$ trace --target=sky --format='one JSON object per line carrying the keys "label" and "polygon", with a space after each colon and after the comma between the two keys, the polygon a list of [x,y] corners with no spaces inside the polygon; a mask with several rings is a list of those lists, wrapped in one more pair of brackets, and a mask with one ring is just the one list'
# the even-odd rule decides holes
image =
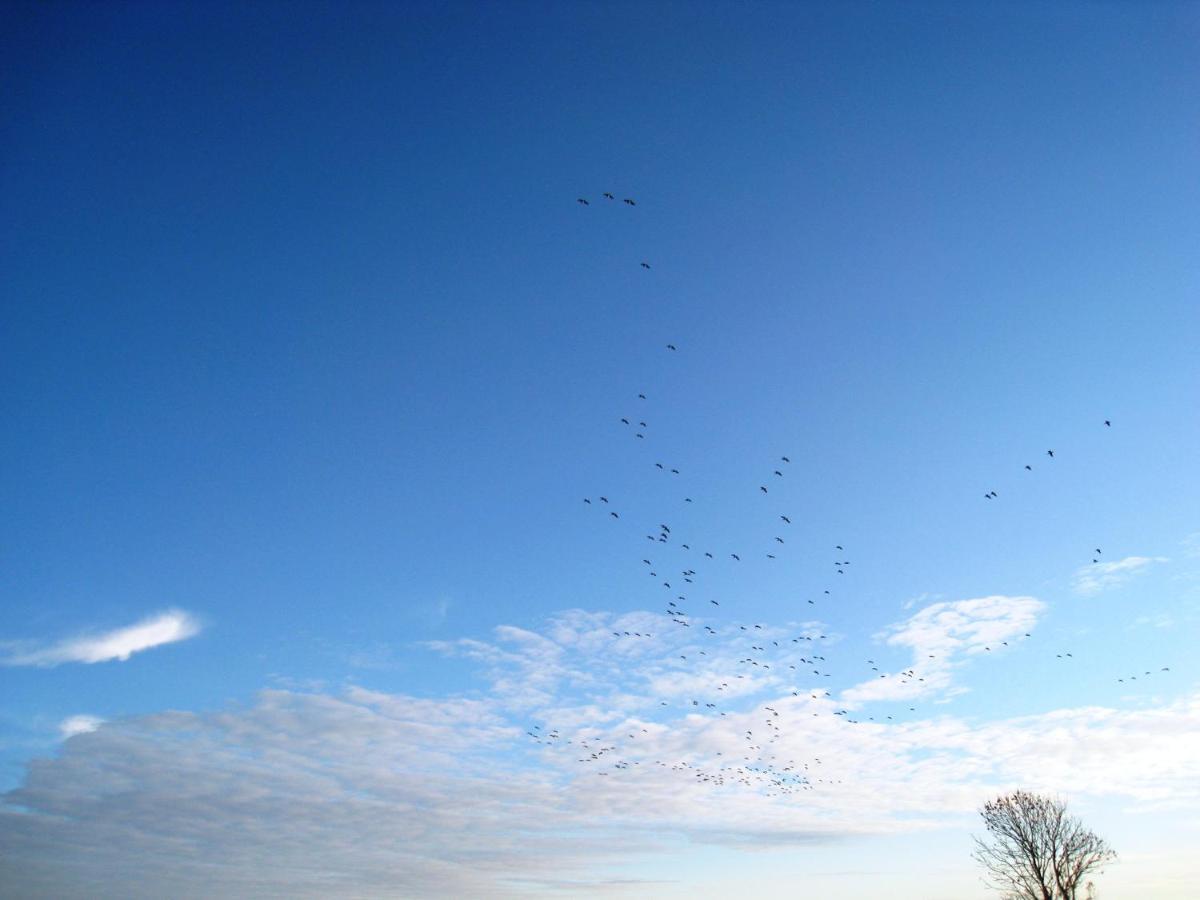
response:
{"label": "sky", "polygon": [[1014,787],[1057,795],[1120,854],[1096,879],[1099,896],[1185,900],[1200,875],[1200,477],[1198,235],[1200,231],[1200,17],[1194,4],[674,4],[35,4],[8,4],[0,15],[0,695],[0,895],[28,897],[788,897],[954,900],[990,896],[969,853],[984,801]]}

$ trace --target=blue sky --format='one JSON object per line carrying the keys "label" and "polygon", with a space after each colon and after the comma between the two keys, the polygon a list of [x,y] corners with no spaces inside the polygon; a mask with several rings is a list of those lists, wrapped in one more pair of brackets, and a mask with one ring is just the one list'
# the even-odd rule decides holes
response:
{"label": "blue sky", "polygon": [[[0,867],[26,894],[87,895],[101,877],[121,897],[150,882],[179,897],[216,882],[231,896],[273,885],[281,894],[702,896],[824,877],[830,896],[956,897],[985,895],[968,856],[975,809],[994,792],[1017,786],[1060,793],[1124,855],[1099,883],[1125,895],[1183,898],[1194,877],[1200,747],[1200,498],[1197,381],[1197,13],[1192,5],[258,5],[36,5],[6,10],[0,182],[0,498],[0,788]],[[810,764],[811,789],[780,796],[767,780],[698,788],[669,766],[685,762],[713,775],[769,711],[787,709],[771,751]],[[600,764],[578,763],[556,741],[613,746]],[[288,824],[305,817],[338,823],[339,840]],[[689,613],[687,630],[663,614],[669,599]],[[536,724],[561,736],[539,745],[525,734]],[[839,770],[817,784],[820,752]]]}

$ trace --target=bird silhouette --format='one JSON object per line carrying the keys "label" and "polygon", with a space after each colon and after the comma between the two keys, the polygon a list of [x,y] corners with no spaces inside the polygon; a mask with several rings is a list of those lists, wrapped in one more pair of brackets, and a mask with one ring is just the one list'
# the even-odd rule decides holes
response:
{"label": "bird silhouette", "polygon": [[612,193],[608,192],[604,192],[603,195],[606,199],[610,199],[611,200],[615,199],[615,197]]}
{"label": "bird silhouette", "polygon": [[585,205],[590,205],[588,200],[584,198],[577,198],[577,202],[580,204]]}

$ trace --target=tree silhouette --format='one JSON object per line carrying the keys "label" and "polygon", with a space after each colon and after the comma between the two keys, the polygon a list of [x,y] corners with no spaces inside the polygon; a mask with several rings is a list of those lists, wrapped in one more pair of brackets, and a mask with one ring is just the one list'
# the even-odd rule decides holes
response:
{"label": "tree silhouette", "polygon": [[986,882],[1015,900],[1076,900],[1076,894],[1085,876],[1117,856],[1104,840],[1086,828],[1076,818],[1066,815],[1065,802],[1023,791],[1016,791],[987,802],[980,811],[988,833],[986,840],[976,837],[973,856],[986,870]]}

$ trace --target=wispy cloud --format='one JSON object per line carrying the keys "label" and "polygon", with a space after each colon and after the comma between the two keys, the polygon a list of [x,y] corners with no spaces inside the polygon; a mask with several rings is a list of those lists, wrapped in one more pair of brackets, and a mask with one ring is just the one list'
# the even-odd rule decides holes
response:
{"label": "wispy cloud", "polygon": [[1200,557],[1200,532],[1194,532],[1185,537],[1181,542],[1184,555],[1190,558]]}
{"label": "wispy cloud", "polygon": [[1091,595],[1120,586],[1144,571],[1154,563],[1163,563],[1169,560],[1165,557],[1130,556],[1116,561],[1095,563],[1081,567],[1076,571],[1073,586],[1075,592],[1082,595]]}
{"label": "wispy cloud", "polygon": [[1145,615],[1135,618],[1134,622],[1134,626],[1149,626],[1161,629],[1175,627],[1176,621],[1174,617],[1166,613],[1159,612],[1151,615]]}
{"label": "wispy cloud", "polygon": [[0,662],[8,666],[25,666],[52,667],[72,662],[89,664],[117,660],[126,661],[134,654],[154,647],[185,640],[199,633],[201,626],[195,618],[186,612],[172,609],[147,618],[135,624],[103,633],[66,639],[50,645],[39,647],[25,642],[7,645],[7,652]]}
{"label": "wispy cloud", "polygon": [[960,689],[951,688],[951,672],[965,657],[986,653],[1001,653],[1009,641],[1020,638],[1032,628],[1046,606],[1034,597],[996,595],[982,598],[935,603],[922,609],[905,621],[892,626],[881,635],[889,645],[907,648],[912,652],[912,664],[905,670],[883,674],[844,691],[842,696],[847,705],[876,700],[900,700],[937,693],[948,694]]}

